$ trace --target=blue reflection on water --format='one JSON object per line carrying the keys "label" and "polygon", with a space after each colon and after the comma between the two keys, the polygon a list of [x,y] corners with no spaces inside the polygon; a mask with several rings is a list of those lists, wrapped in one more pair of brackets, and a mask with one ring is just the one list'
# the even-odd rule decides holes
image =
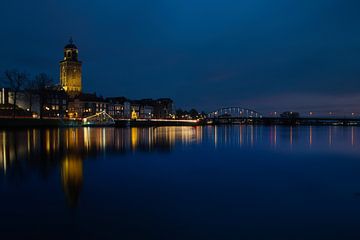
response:
{"label": "blue reflection on water", "polygon": [[9,130],[0,131],[0,166],[1,174],[0,197],[1,209],[0,232],[4,238],[43,237],[62,239],[80,237],[86,238],[145,239],[359,239],[360,209],[360,129],[356,127],[330,127],[244,126],[215,126],[209,127],[110,128],[39,129]]}

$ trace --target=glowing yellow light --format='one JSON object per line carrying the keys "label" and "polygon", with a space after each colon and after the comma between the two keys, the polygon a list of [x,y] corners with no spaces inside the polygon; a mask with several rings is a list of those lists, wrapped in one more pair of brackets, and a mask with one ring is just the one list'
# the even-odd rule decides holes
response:
{"label": "glowing yellow light", "polygon": [[131,119],[137,119],[138,117],[136,111],[135,113],[135,109],[133,109],[131,115]]}
{"label": "glowing yellow light", "polygon": [[138,129],[136,128],[132,128],[131,131],[131,145],[133,149],[136,149],[138,141]]}

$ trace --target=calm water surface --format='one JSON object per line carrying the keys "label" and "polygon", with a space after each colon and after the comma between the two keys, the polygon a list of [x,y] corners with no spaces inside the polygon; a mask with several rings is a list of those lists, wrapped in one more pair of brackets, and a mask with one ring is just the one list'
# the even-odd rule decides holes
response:
{"label": "calm water surface", "polygon": [[314,127],[220,126],[216,127],[105,128],[39,129],[0,130],[0,239],[46,238],[53,239],[257,239],[360,239],[360,127]]}

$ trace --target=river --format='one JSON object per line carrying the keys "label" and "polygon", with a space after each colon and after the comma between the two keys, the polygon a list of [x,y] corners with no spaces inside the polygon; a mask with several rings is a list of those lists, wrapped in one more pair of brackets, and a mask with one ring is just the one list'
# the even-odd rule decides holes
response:
{"label": "river", "polygon": [[42,238],[58,239],[266,239],[360,239],[360,127],[320,126],[240,126],[179,127],[135,128],[65,128],[0,130],[0,239]]}

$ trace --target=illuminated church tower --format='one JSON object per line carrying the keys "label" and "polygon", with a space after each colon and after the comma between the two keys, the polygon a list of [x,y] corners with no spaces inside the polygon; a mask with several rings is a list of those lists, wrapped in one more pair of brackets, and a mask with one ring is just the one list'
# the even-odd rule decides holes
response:
{"label": "illuminated church tower", "polygon": [[64,48],[64,59],[60,63],[60,83],[63,88],[67,93],[71,95],[75,95],[81,93],[82,87],[82,72],[81,74],[82,63],[78,59],[78,51],[77,47],[73,44],[72,37],[68,44]]}

